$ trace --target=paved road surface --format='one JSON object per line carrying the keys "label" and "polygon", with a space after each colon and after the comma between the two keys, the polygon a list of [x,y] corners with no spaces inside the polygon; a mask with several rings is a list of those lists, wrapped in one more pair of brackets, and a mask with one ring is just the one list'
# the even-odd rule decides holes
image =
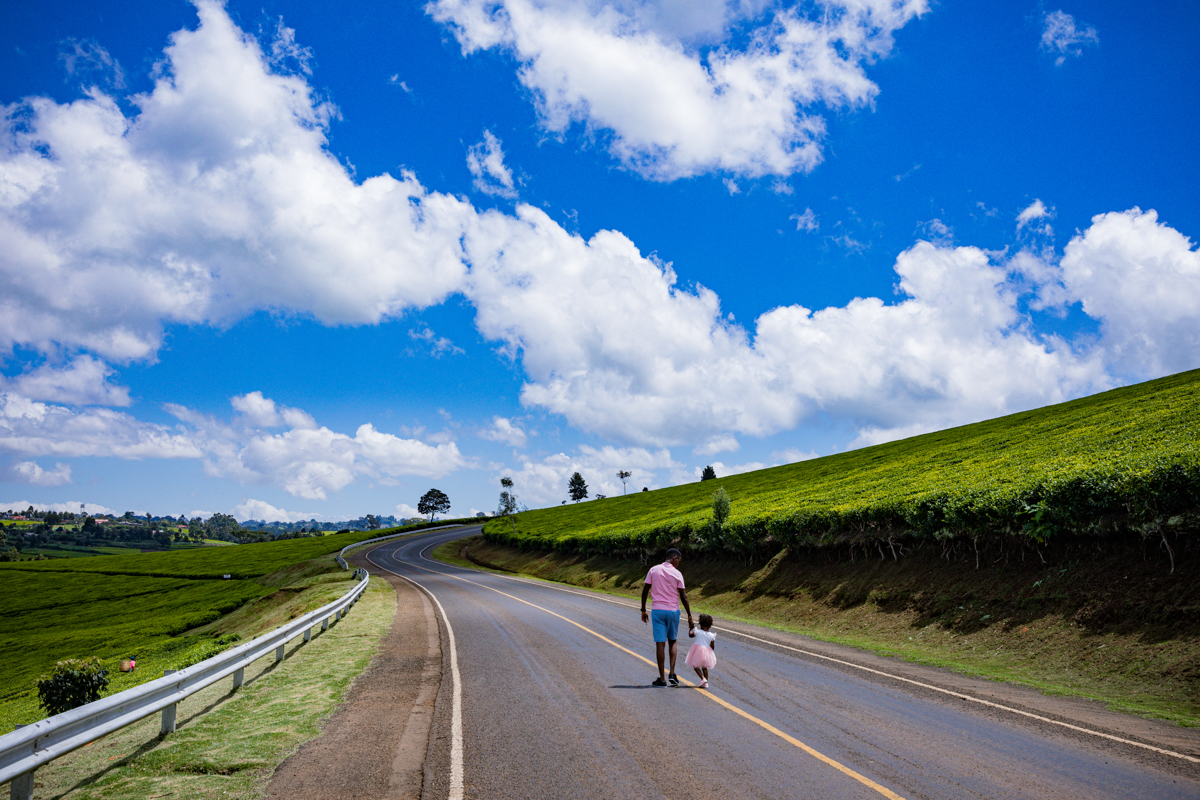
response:
{"label": "paved road surface", "polygon": [[[884,676],[849,668],[738,634],[718,620],[717,656],[711,689],[650,687],[654,675],[652,638],[633,601],[434,563],[427,553],[440,542],[463,536],[462,530],[413,536],[377,548],[367,556],[373,565],[413,581],[433,597],[441,627],[443,670],[421,796],[428,798],[863,798],[1191,798],[1200,798],[1200,739],[1186,731],[1163,734],[1194,760],[1162,754],[959,699]],[[737,625],[744,634],[780,641],[779,633]],[[682,634],[679,674],[691,671],[681,662],[687,636]]]}

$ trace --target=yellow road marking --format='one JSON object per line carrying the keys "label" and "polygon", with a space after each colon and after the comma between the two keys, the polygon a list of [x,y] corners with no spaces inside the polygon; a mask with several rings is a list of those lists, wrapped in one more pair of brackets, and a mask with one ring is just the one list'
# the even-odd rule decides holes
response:
{"label": "yellow road marking", "polygon": [[[732,704],[707,691],[703,695],[716,703],[781,738],[809,755],[881,794],[889,800],[904,800],[904,798],[856,771],[823,754],[792,736]],[[426,568],[409,562],[407,565],[435,574],[444,576],[486,589],[547,613],[575,626],[614,647],[642,661],[653,668],[657,668],[657,664],[595,631],[562,615],[531,602],[486,585],[452,574]],[[694,687],[694,684],[682,677],[681,682]]]}

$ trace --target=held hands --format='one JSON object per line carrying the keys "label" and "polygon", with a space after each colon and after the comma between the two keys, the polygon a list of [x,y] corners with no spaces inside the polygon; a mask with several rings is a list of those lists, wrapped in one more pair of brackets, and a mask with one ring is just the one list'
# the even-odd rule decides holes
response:
{"label": "held hands", "polygon": [[648,624],[649,620],[649,615],[644,607],[641,611],[641,617],[643,622]]}
{"label": "held hands", "polygon": [[689,613],[688,619],[689,637],[694,637],[694,629],[695,627],[692,616]]}

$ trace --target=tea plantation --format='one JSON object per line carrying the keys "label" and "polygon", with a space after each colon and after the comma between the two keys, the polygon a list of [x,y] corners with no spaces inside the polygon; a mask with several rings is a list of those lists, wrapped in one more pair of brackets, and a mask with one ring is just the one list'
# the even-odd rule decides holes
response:
{"label": "tea plantation", "polygon": [[[692,552],[756,554],[792,547],[893,549],[917,540],[978,545],[1001,542],[1030,548],[1080,537],[1173,537],[1197,530],[1200,520],[1200,369],[1056,405],[832,456],[698,483],[528,512],[489,523],[483,531],[490,541],[526,548],[588,554],[645,554],[674,544]],[[712,495],[721,486],[732,500],[732,513],[724,526],[710,526]]]}
{"label": "tea plantation", "polygon": [[[45,717],[36,707],[33,683],[59,659],[97,655],[111,670],[113,692],[160,676],[164,668],[180,668],[213,655],[231,642],[220,637],[181,635],[255,600],[276,592],[295,577],[288,573],[294,565],[321,560],[308,568],[304,582],[349,579],[335,564],[333,555],[347,545],[385,534],[428,527],[424,524],[383,531],[355,531],[327,536],[170,552],[0,563],[0,653],[4,653],[4,668],[0,675],[0,730]],[[120,675],[115,671],[118,660],[135,655],[140,665],[135,675]],[[293,584],[285,593],[299,591]],[[322,577],[321,572],[337,573]]]}

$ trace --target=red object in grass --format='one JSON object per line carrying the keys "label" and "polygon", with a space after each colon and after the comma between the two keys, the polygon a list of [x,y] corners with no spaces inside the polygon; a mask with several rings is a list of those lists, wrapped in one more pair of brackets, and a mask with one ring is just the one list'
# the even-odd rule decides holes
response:
{"label": "red object in grass", "polygon": [[125,659],[120,662],[119,666],[120,672],[132,672],[136,667],[136,661],[133,659]]}

